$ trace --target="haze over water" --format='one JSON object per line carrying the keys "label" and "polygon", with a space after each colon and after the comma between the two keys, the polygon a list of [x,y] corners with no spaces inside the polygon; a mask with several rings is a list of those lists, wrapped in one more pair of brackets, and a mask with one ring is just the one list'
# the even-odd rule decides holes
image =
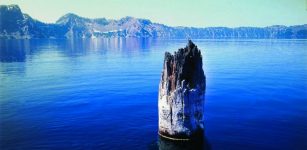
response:
{"label": "haze over water", "polygon": [[[161,147],[157,142],[158,116],[158,88],[165,51],[174,51],[186,45],[187,40],[177,40],[121,38],[111,39],[73,40],[0,40],[0,148],[17,149],[124,149],[143,149]],[[262,149],[302,149],[306,148],[307,132],[307,55],[306,48],[307,40],[192,40],[202,50],[204,69],[207,79],[207,86],[205,102],[205,133],[208,144],[213,150],[226,149],[240,150],[251,149],[257,150]]]}

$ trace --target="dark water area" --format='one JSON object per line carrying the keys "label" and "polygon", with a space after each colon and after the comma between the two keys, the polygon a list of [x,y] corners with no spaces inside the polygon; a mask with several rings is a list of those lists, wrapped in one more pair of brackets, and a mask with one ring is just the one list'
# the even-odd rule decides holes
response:
{"label": "dark water area", "polygon": [[174,51],[186,45],[187,40],[115,38],[113,39],[47,40],[0,40],[0,149],[132,149],[173,149],[188,148],[196,145],[197,149],[228,150],[257,150],[261,149],[296,150],[306,149],[307,145],[307,40],[192,40],[202,50],[204,69],[207,79],[207,87],[205,101],[205,139],[202,144],[180,144],[160,139],[157,134],[158,126],[158,88],[165,51]]}

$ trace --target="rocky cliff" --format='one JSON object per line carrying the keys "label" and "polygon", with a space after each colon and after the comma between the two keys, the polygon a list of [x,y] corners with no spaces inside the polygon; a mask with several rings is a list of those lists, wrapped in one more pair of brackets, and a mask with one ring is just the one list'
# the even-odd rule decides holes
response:
{"label": "rocky cliff", "polygon": [[23,13],[22,12],[18,5],[0,5],[0,39],[21,39],[42,38],[65,38],[65,35],[66,31],[65,27],[61,25],[51,24],[47,24],[39,21],[32,18],[28,15]]}
{"label": "rocky cliff", "polygon": [[189,139],[195,136],[201,136],[204,128],[203,123],[204,101],[204,97],[206,85],[206,80],[202,66],[202,57],[201,52],[193,42],[190,39],[186,47],[180,49],[172,55],[171,53],[167,52],[165,54],[164,64],[161,79],[159,86],[159,95],[158,99],[159,115],[159,134],[165,137],[177,139]]}

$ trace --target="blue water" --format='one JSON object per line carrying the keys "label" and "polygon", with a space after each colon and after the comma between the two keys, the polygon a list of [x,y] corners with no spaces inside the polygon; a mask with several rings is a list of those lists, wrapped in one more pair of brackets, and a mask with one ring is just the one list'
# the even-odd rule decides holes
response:
{"label": "blue water", "polygon": [[[157,136],[158,122],[157,100],[158,88],[165,51],[174,51],[186,45],[187,40],[141,39],[126,39],[117,38],[111,39],[76,40],[0,40],[0,149],[154,149],[158,148],[163,149],[163,145]],[[205,101],[205,125],[206,145],[213,150],[257,150],[261,149],[296,150],[305,149],[307,145],[307,40],[193,40],[202,51],[205,73],[207,77],[207,87]]]}

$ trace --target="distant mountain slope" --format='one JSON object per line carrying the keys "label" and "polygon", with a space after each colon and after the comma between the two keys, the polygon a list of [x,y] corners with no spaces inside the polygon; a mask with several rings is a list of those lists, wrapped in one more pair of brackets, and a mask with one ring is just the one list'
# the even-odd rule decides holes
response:
{"label": "distant mountain slope", "polygon": [[307,39],[307,24],[294,26],[271,26],[263,28],[253,27],[240,27],[236,28],[218,27],[199,28],[187,27],[172,27],[157,23],[153,23],[149,20],[130,17],[126,17],[119,20],[109,20],[104,18],[92,19],[81,17],[75,14],[70,13],[63,16],[54,24],[47,24],[34,19],[28,15],[23,13],[17,5],[0,5],[0,38],[8,39],[53,38],[85,38],[108,37],[150,37],[173,38],[203,38],[210,39],[233,38],[256,39],[273,38],[292,39],[290,38],[299,39]]}
{"label": "distant mountain slope", "polygon": [[63,34],[64,34],[65,30],[60,25],[52,24],[46,24],[32,18],[28,15],[27,14],[23,14],[20,9],[17,5],[13,5],[3,6],[4,5],[0,6],[0,38],[12,38],[16,39],[29,38],[64,38]]}
{"label": "distant mountain slope", "polygon": [[169,37],[169,31],[171,28],[161,24],[153,23],[149,20],[143,19],[139,19],[131,17],[126,17],[119,20],[108,20],[104,18],[94,19],[83,18],[74,14],[66,14],[57,21],[56,24],[64,26],[68,28],[67,37]]}

